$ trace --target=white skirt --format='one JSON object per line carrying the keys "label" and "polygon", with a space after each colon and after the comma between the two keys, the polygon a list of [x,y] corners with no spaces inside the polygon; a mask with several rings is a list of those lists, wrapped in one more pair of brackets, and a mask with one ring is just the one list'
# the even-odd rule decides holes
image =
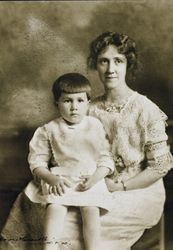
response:
{"label": "white skirt", "polygon": [[49,189],[49,185],[45,182],[41,180],[41,182],[39,186],[34,183],[36,182],[32,181],[31,181],[27,186],[24,191],[27,196],[32,202],[45,204],[54,203],[61,205],[70,206],[94,206],[102,208],[109,211],[112,209],[113,203],[113,198],[111,194],[108,190],[104,179],[103,179],[98,182],[91,188],[85,191],[79,191],[78,192],[77,187],[81,180],[80,176],[74,176],[62,175],[62,173],[61,168],[55,167],[57,168],[53,168],[53,172],[59,175],[60,177],[73,183],[72,187],[65,187],[65,193],[62,195],[54,195],[53,193],[49,194],[48,189]]}

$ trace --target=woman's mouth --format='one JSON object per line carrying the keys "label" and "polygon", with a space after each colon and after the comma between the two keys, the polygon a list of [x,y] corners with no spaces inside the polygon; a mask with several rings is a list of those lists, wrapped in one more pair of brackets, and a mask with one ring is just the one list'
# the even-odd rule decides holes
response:
{"label": "woman's mouth", "polygon": [[117,79],[117,77],[115,76],[106,76],[106,79]]}

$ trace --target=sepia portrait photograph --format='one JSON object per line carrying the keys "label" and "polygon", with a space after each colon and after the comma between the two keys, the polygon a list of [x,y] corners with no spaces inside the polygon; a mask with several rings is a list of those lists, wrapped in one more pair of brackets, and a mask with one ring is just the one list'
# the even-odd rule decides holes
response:
{"label": "sepia portrait photograph", "polygon": [[173,108],[173,34],[172,30],[173,18],[173,0],[85,0],[39,1],[0,1],[0,250],[173,250],[173,244]]}

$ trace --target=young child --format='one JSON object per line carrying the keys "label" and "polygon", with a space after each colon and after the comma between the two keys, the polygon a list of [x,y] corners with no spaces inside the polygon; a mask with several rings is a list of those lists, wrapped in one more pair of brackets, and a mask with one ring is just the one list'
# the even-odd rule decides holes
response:
{"label": "young child", "polygon": [[61,76],[55,81],[52,88],[55,101],[59,111],[60,117],[52,121],[37,129],[30,143],[30,152],[28,158],[31,170],[34,176],[40,179],[40,185],[36,185],[34,181],[30,182],[26,188],[25,193],[32,202],[47,204],[44,226],[44,231],[47,242],[52,242],[52,244],[44,244],[44,249],[60,249],[60,240],[63,228],[65,217],[69,206],[79,206],[81,212],[83,224],[83,234],[86,250],[100,250],[100,220],[99,216],[101,208],[109,211],[111,208],[111,197],[105,184],[104,177],[113,173],[114,169],[114,162],[111,157],[109,150],[109,145],[106,139],[104,130],[100,121],[93,117],[87,116],[88,105],[90,98],[91,87],[87,78],[80,74],[76,73],[70,73]]}

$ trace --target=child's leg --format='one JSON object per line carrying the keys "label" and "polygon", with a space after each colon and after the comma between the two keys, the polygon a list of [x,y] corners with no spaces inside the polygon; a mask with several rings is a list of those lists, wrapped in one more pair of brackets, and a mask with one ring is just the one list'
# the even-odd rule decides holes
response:
{"label": "child's leg", "polygon": [[44,250],[55,250],[53,249],[59,250],[58,244],[58,240],[59,240],[62,234],[64,224],[64,220],[67,213],[67,207],[55,204],[49,204],[47,207],[45,219],[44,228],[44,234],[46,238],[46,241],[44,245]]}
{"label": "child's leg", "polygon": [[86,250],[100,250],[100,212],[98,207],[82,207],[80,208],[83,222],[83,234],[85,245]]}

